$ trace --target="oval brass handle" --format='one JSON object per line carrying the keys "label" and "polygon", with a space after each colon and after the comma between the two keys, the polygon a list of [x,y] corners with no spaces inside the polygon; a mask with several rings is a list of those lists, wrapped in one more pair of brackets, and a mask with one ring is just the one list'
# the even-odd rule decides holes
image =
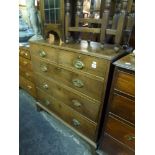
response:
{"label": "oval brass handle", "polygon": [[55,69],[60,71],[62,69],[59,67],[55,67],[57,68]]}
{"label": "oval brass handle", "polygon": [[78,69],[83,69],[84,67],[84,63],[80,60],[75,60],[73,63],[74,67]]}
{"label": "oval brass handle", "polygon": [[26,65],[29,63],[26,61],[23,62],[25,66]]}
{"label": "oval brass handle", "polygon": [[46,84],[44,84],[43,87],[44,89],[48,89],[48,85]]}
{"label": "oval brass handle", "polygon": [[44,51],[40,51],[40,55],[39,53],[40,57],[45,57],[46,56],[46,52]]}
{"label": "oval brass handle", "polygon": [[41,67],[41,71],[46,72],[47,70],[47,66],[41,66],[40,69]]}
{"label": "oval brass handle", "polygon": [[45,100],[45,104],[48,106],[50,104],[49,100]]}
{"label": "oval brass handle", "polygon": [[27,85],[28,89],[32,89],[32,86],[28,85],[28,87]]}
{"label": "oval brass handle", "polygon": [[74,126],[80,126],[80,122],[78,120],[74,119],[72,121]]}
{"label": "oval brass handle", "polygon": [[73,98],[72,102],[74,106],[79,107],[81,106],[81,104],[78,100],[74,99]]}
{"label": "oval brass handle", "polygon": [[20,54],[23,55],[24,55],[24,51],[20,51]]}
{"label": "oval brass handle", "polygon": [[73,85],[79,88],[80,88],[84,86],[84,84],[81,80],[77,79],[73,79],[72,81]]}
{"label": "oval brass handle", "polygon": [[127,136],[126,137],[128,141],[132,141],[135,140],[135,136],[129,136],[131,135]]}
{"label": "oval brass handle", "polygon": [[25,74],[28,78],[30,75],[30,74],[26,72]]}

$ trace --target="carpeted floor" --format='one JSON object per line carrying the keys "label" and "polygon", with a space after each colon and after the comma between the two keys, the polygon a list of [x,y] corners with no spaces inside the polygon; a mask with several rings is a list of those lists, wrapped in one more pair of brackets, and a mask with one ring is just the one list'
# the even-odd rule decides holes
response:
{"label": "carpeted floor", "polygon": [[49,115],[45,112],[37,112],[36,110],[35,103],[36,101],[28,94],[24,91],[25,90],[20,89],[19,93],[19,104],[20,102],[19,109],[19,117],[20,115],[19,124],[20,124],[19,131],[19,149],[20,155],[93,155],[95,154],[93,149],[84,141],[68,128],[51,116]]}

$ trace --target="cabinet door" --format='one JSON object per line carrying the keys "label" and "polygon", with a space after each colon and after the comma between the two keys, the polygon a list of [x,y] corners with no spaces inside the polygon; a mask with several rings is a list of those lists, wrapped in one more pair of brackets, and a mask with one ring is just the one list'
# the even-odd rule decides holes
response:
{"label": "cabinet door", "polygon": [[43,3],[44,18],[44,23],[47,24],[51,23],[54,24],[59,24],[60,22],[60,16],[61,4],[61,0],[43,0],[44,5]]}

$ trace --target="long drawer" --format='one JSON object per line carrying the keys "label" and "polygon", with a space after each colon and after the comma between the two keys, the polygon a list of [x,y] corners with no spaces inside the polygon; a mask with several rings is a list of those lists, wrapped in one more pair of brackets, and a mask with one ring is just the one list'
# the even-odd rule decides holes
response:
{"label": "long drawer", "polygon": [[34,82],[34,79],[32,71],[25,70],[22,66],[19,66],[19,74],[27,79],[32,82]]}
{"label": "long drawer", "polygon": [[111,105],[110,112],[114,113],[115,114],[124,119],[125,119],[130,122],[134,124],[135,122],[135,102],[132,100],[128,98],[121,95],[119,95],[116,93],[115,92],[112,96]]}
{"label": "long drawer", "polygon": [[32,68],[31,61],[27,59],[20,56],[19,59],[19,66],[21,66],[24,70],[31,71],[32,71]]}
{"label": "long drawer", "polygon": [[116,119],[110,115],[109,115],[107,124],[106,129],[106,133],[107,133],[113,137],[115,139],[121,142],[122,143],[123,143],[129,147],[133,149],[135,148],[135,134],[134,127],[132,127]]}
{"label": "long drawer", "polygon": [[79,131],[88,137],[93,140],[95,140],[96,124],[88,120],[83,117],[78,113],[72,109],[68,106],[59,101],[52,97],[47,94],[39,89],[37,89],[37,96],[42,105],[43,105],[60,117],[62,119],[68,123],[72,126],[77,130]]}
{"label": "long drawer", "polygon": [[20,87],[24,89],[33,96],[36,97],[36,89],[34,83],[33,83],[25,78],[21,76],[19,76],[19,83]]}
{"label": "long drawer", "polygon": [[135,78],[133,74],[131,74],[121,71],[117,71],[116,79],[116,83],[114,89],[118,90],[126,94],[128,94],[134,97],[135,95]]}
{"label": "long drawer", "polygon": [[43,75],[47,76],[55,80],[81,92],[99,101],[100,101],[104,100],[102,98],[104,82],[103,82],[89,78],[83,75],[75,73],[59,67],[56,65],[51,64],[46,62],[46,61],[41,60],[38,58],[33,56],[32,59],[34,63],[33,64],[33,69],[37,72],[38,72]]}
{"label": "long drawer", "polygon": [[77,53],[75,52],[67,51],[60,49],[50,47],[42,45],[37,44],[31,44],[31,55],[34,55],[46,60],[48,60],[54,63],[63,65],[64,66],[77,70],[83,71],[83,72],[87,73],[104,78],[107,70],[108,64],[107,60],[102,59],[91,56],[86,55]]}
{"label": "long drawer", "polygon": [[28,49],[23,48],[19,48],[19,55],[25,58],[30,60],[31,59],[30,52]]}
{"label": "long drawer", "polygon": [[100,108],[100,104],[93,102],[93,101],[81,96],[80,94],[76,93],[75,92],[62,87],[62,86],[55,83],[46,79],[42,76],[39,74],[35,74],[35,78],[36,86],[39,88],[43,90],[50,95],[59,100],[67,105],[71,107],[86,117],[96,122],[98,121],[98,117]]}

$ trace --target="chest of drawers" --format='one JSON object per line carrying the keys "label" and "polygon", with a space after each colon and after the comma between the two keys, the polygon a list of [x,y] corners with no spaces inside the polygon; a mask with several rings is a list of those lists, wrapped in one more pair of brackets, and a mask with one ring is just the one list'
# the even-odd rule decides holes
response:
{"label": "chest of drawers", "polygon": [[96,144],[102,111],[103,108],[106,91],[111,64],[115,60],[119,57],[124,54],[124,50],[116,53],[113,49],[113,47],[107,47],[103,51],[97,43],[91,43],[89,47],[87,42],[83,41],[79,44],[62,44],[61,46],[56,44],[50,45],[44,41],[30,42],[30,47],[32,62],[33,70],[35,73],[35,81],[37,89],[37,98],[38,100],[37,105],[49,112],[53,114],[69,125],[72,129],[85,139],[92,144]]}
{"label": "chest of drawers", "polygon": [[135,145],[135,127],[134,129],[135,123],[135,63],[134,56],[130,54],[118,60],[114,63],[115,67],[115,71],[114,73],[112,85],[108,105],[107,120],[104,127],[104,134],[101,143],[100,148],[109,155],[114,155],[112,154],[119,155],[121,154],[126,155],[134,155]]}
{"label": "chest of drawers", "polygon": [[27,91],[28,93],[34,97],[36,97],[36,90],[34,82],[34,77],[32,69],[31,57],[29,47],[19,47],[19,83],[20,87]]}

